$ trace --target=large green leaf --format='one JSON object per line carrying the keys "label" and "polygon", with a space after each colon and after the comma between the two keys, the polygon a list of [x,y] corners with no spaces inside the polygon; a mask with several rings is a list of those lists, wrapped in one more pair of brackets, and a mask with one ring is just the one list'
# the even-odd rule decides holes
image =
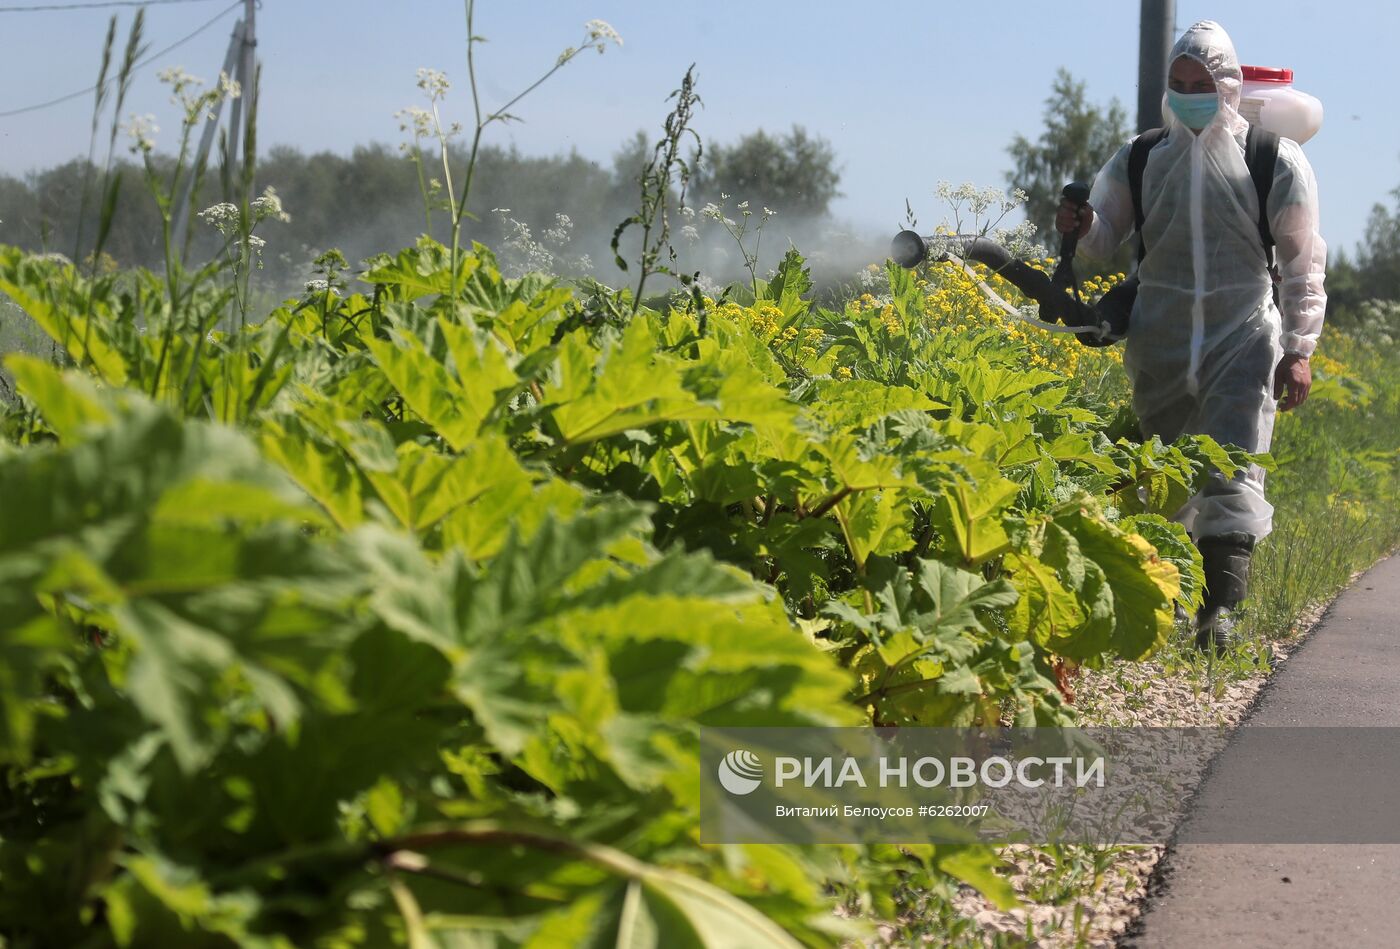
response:
{"label": "large green leaf", "polygon": [[[373,260],[369,269],[360,276],[363,281],[385,287],[396,299],[413,300],[428,295],[449,293],[453,282],[452,258],[449,249],[427,237],[422,237],[414,248],[406,249],[393,256],[384,254]],[[460,287],[481,263],[476,255],[461,253],[457,261],[456,284]]]}
{"label": "large green leaf", "polygon": [[390,382],[411,408],[457,451],[465,450],[499,404],[523,385],[495,346],[478,343],[468,328],[444,321],[441,326],[450,343],[456,374],[430,353],[420,338],[406,329],[395,329],[392,340],[371,340],[367,346]]}
{"label": "large green leaf", "polygon": [[1130,661],[1143,659],[1165,643],[1173,628],[1173,604],[1180,591],[1179,575],[1175,566],[1159,557],[1153,547],[1139,535],[1127,533],[1083,513],[1075,513],[1057,522],[1077,541],[1081,556],[1097,565],[1108,579],[1111,589],[1114,617],[1113,631],[1107,648]]}
{"label": "large green leaf", "polygon": [[81,365],[90,366],[107,384],[120,385],[128,380],[128,363],[115,343],[112,334],[114,319],[103,311],[105,306],[94,307],[85,297],[73,273],[73,265],[56,266],[52,261],[32,256],[15,247],[0,247],[0,292],[6,295]]}
{"label": "large green leaf", "polygon": [[564,442],[571,444],[591,441],[665,421],[715,420],[722,417],[717,406],[702,403],[683,387],[680,369],[673,358],[658,352],[646,320],[633,320],[616,343],[606,349],[601,359],[574,333],[560,344],[556,376],[544,388],[544,397]]}
{"label": "large green leaf", "polygon": [[59,437],[66,440],[77,438],[84,426],[108,421],[111,415],[102,404],[90,379],[78,374],[63,374],[49,363],[32,356],[13,354],[5,358],[5,366],[14,376],[22,394],[37,407],[47,423]]}
{"label": "large green leaf", "polygon": [[814,387],[813,401],[805,411],[819,419],[834,432],[845,432],[864,427],[894,412],[906,410],[927,410],[937,407],[937,403],[915,390],[900,386],[888,386],[873,380],[831,380],[820,381]]}
{"label": "large green leaf", "polygon": [[975,566],[1005,551],[1011,542],[1003,525],[1003,517],[1020,488],[1018,484],[993,473],[985,468],[977,469],[970,462],[966,465],[979,476],[976,481],[960,478],[952,479],[933,502],[931,516],[951,551],[967,566]]}

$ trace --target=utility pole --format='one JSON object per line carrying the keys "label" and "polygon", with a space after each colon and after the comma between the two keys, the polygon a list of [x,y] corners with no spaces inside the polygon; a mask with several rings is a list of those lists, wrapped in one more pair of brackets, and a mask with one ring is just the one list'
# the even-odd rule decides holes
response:
{"label": "utility pole", "polygon": [[[256,37],[255,30],[255,15],[257,0],[244,0],[244,27],[237,68],[237,78],[243,92],[233,103],[231,109],[228,152],[230,172],[238,177],[242,166],[236,159],[244,142],[243,116],[244,112],[244,101],[254,94]],[[241,161],[247,162],[248,156],[244,154]]]}
{"label": "utility pole", "polygon": [[[183,253],[193,192],[197,170],[205,167],[217,129],[223,103],[221,98],[215,103],[212,113],[206,122],[194,160],[182,186],[181,192],[174,208],[172,217],[173,245]],[[245,21],[239,20],[235,25],[221,73],[235,78],[243,43]],[[232,122],[235,129],[239,120],[237,111]]]}
{"label": "utility pole", "polygon": [[[241,92],[232,102],[229,128],[227,133],[229,170],[241,181],[238,162],[239,151],[244,142],[243,115],[243,99],[253,93],[256,72],[255,53],[256,42],[254,22],[257,0],[245,0],[245,16],[234,25],[222,72],[238,82]],[[183,251],[196,178],[206,167],[216,133],[222,108],[221,98],[206,121],[195,157],[174,207],[172,217],[173,245]],[[249,160],[245,153],[243,161]]]}
{"label": "utility pole", "polygon": [[1137,132],[1162,126],[1161,100],[1164,94],[1168,67],[1167,58],[1175,36],[1175,0],[1141,0]]}

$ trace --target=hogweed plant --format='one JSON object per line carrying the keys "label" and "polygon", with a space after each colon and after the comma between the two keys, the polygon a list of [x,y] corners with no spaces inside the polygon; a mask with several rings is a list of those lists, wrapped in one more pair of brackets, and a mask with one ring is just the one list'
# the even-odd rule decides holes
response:
{"label": "hogweed plant", "polygon": [[[721,225],[737,245],[745,268],[750,276],[750,284],[755,300],[759,297],[759,281],[757,272],[763,227],[777,213],[765,206],[755,222],[750,222],[755,213],[750,208],[748,199],[736,204],[736,212],[741,216],[737,220],[727,216],[725,208],[712,202],[706,204],[700,213]],[[749,250],[746,240],[751,235],[753,239],[753,249]],[[727,201],[731,196],[722,192],[720,201]]]}
{"label": "hogweed plant", "polygon": [[437,178],[427,179],[422,153],[424,143],[436,140],[443,177],[448,195],[452,194],[452,179],[449,150],[450,142],[461,134],[461,123],[444,124],[438,105],[445,98],[451,84],[443,72],[425,67],[417,71],[417,85],[428,99],[429,108],[409,107],[396,113],[402,131],[411,132],[413,139],[412,148],[405,142],[401,147],[414,164],[424,204],[426,233],[431,233],[432,210],[437,206],[451,211],[451,202],[443,198],[444,184]]}
{"label": "hogweed plant", "polygon": [[585,253],[572,258],[566,254],[572,240],[574,224],[570,216],[561,212],[555,212],[553,225],[544,229],[540,239],[536,239],[528,224],[512,217],[510,208],[493,208],[492,213],[501,225],[504,236],[502,240],[503,252],[498,255],[503,272],[518,277],[530,272],[540,272],[563,276],[585,276],[593,270],[592,257]]}
{"label": "hogweed plant", "polygon": [[285,223],[291,220],[274,188],[268,185],[261,196],[250,202],[245,225],[245,216],[238,206],[229,202],[218,203],[198,213],[200,219],[216,229],[223,239],[222,251],[233,276],[233,292],[241,320],[246,320],[250,274],[252,270],[263,268],[262,255],[266,245],[265,239],[253,233],[258,225],[267,219]]}
{"label": "hogweed plant", "polygon": [[424,206],[425,220],[425,233],[432,233],[432,210],[443,205],[441,181],[436,178],[428,179],[423,158],[424,142],[433,139],[433,112],[413,105],[394,114],[400,121],[400,130],[412,134],[412,143],[405,142],[400,144],[400,149],[414,165]]}
{"label": "hogweed plant", "polygon": [[[54,340],[54,361],[72,360],[110,384],[123,379],[109,378],[112,341],[95,338],[97,299],[117,291],[117,283],[130,280],[102,263],[111,259],[103,251],[118,209],[122,176],[114,161],[119,137],[126,133],[129,151],[140,159],[145,185],[156,203],[161,222],[163,274],[127,287],[140,299],[136,324],[123,332],[159,335],[159,354],[143,372],[142,388],[154,397],[166,384],[168,361],[177,336],[205,338],[218,318],[218,307],[200,308],[200,315],[192,315],[200,288],[227,264],[219,259],[187,271],[173,237],[176,196],[203,176],[202,162],[193,158],[193,132],[225,100],[241,96],[240,86],[223,73],[211,88],[178,66],[158,73],[180,115],[178,145],[173,163],[156,157],[158,126],[155,116],[125,111],[134,73],[147,47],[143,40],[144,11],[137,11],[120,57],[116,55],[116,19],[109,23],[94,100],[87,178],[84,182],[72,264],[63,268],[43,298],[29,299],[27,309],[43,308]],[[100,166],[100,205],[91,248],[85,242],[92,176],[99,171],[96,160],[98,129],[109,108],[111,116],[106,155]],[[244,234],[244,247],[255,246]]]}
{"label": "hogweed plant", "polygon": [[[459,189],[452,173],[450,162],[450,142],[464,131],[462,123],[443,121],[440,107],[451,87],[447,75],[442,71],[426,68],[418,69],[418,85],[428,99],[428,108],[411,107],[395,114],[401,121],[401,129],[413,134],[412,148],[405,147],[417,167],[425,211],[425,222],[431,230],[431,210],[440,200],[450,215],[451,295],[454,299],[460,286],[462,257],[461,232],[463,220],[476,218],[467,208],[474,181],[484,132],[494,123],[506,123],[520,119],[510,111],[522,100],[575,58],[590,49],[602,55],[611,44],[621,46],[623,41],[615,29],[603,20],[589,20],[584,26],[584,36],[579,45],[566,47],[544,73],[498,108],[490,111],[483,110],[476,72],[475,47],[486,40],[474,31],[475,0],[465,0],[467,35],[467,66],[474,118],[465,171]],[[424,170],[421,147],[435,139],[443,178],[429,180]]]}
{"label": "hogweed plant", "polygon": [[166,232],[165,249],[167,268],[171,269],[183,248],[174,247],[170,239],[176,197],[191,176],[198,182],[205,169],[190,159],[194,130],[203,122],[214,118],[215,109],[224,101],[241,98],[241,85],[222,71],[214,84],[206,89],[203,80],[189,73],[181,67],[169,67],[158,72],[158,79],[170,88],[170,102],[178,107],[180,118],[179,142],[175,161],[166,175],[162,175],[151,160],[155,149],[154,131],[154,116],[131,116],[127,128],[131,140],[130,151],[141,158],[146,174],[148,186],[157,202]]}
{"label": "hogweed plant", "polygon": [[1023,205],[1028,199],[1027,193],[1018,187],[1009,194],[996,187],[979,188],[967,181],[955,188],[948,181],[940,181],[936,188],[936,196],[945,203],[952,218],[951,229],[946,219],[940,229],[946,233],[989,237],[1006,247],[1015,258],[1043,257],[1043,248],[1035,243],[1035,225],[1028,220],[1007,229],[1001,226],[1007,215]]}

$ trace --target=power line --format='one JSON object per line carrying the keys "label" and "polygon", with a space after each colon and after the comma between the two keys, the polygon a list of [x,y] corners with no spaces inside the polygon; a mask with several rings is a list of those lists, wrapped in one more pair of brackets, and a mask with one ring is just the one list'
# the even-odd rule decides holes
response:
{"label": "power line", "polygon": [[[147,65],[152,61],[162,57],[195,38],[231,12],[243,5],[243,0],[235,0],[232,4],[192,32],[168,46],[150,55],[143,58],[133,65],[132,72]],[[0,118],[6,118],[43,109],[84,96],[97,90],[98,83],[90,87],[43,102],[16,109],[0,112]],[[107,80],[104,85],[116,81],[116,77]]]}
{"label": "power line", "polygon": [[0,6],[0,13],[23,12],[41,12],[79,10],[102,8],[131,7],[211,2],[211,0],[100,0],[100,2],[88,2],[57,4],[49,4],[34,6]]}

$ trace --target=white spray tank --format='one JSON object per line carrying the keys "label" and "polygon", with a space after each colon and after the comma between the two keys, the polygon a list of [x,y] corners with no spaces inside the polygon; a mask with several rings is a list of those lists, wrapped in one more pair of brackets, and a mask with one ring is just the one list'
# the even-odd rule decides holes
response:
{"label": "white spray tank", "polygon": [[1319,99],[1293,88],[1293,73],[1291,69],[1276,67],[1241,66],[1243,80],[1239,112],[1251,124],[1302,144],[1314,136],[1322,124],[1323,108]]}

